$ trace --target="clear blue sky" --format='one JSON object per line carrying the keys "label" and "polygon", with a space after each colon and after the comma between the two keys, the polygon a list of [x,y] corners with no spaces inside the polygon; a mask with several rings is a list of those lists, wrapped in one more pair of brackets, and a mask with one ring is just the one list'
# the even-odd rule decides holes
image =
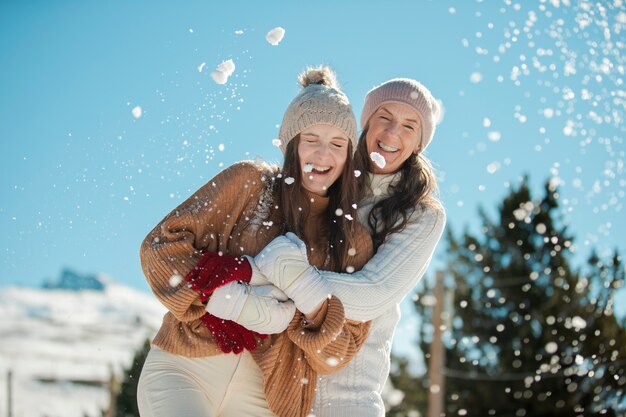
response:
{"label": "clear blue sky", "polygon": [[[365,93],[374,85],[399,75],[419,79],[444,103],[445,116],[427,152],[440,174],[441,196],[448,210],[449,225],[457,231],[476,227],[477,208],[481,203],[489,212],[523,174],[529,174],[538,197],[543,182],[550,178],[562,182],[563,211],[582,255],[591,248],[626,251],[624,144],[625,91],[623,46],[626,15],[621,2],[517,1],[266,2],[30,1],[5,0],[0,3],[0,137],[2,142],[0,188],[1,259],[0,284],[36,285],[68,266],[82,272],[103,272],[134,287],[148,290],[139,266],[138,247],[144,236],[163,216],[224,167],[241,159],[259,157],[280,163],[282,154],[272,146],[284,109],[297,92],[296,74],[308,65],[331,64],[359,116]],[[237,65],[227,84],[217,85],[208,74],[227,58]],[[278,25],[287,31],[279,46],[272,46],[264,39],[267,32]],[[133,107],[142,107],[142,117],[133,118]]]}

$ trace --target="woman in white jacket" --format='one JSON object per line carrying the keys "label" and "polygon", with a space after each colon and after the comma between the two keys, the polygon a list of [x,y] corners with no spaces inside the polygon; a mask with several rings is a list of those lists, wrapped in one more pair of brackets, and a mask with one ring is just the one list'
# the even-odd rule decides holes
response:
{"label": "woman in white jacket", "polygon": [[430,163],[422,154],[432,139],[439,116],[439,105],[428,89],[414,79],[391,79],[372,89],[366,96],[361,118],[362,133],[359,142],[356,157],[366,175],[362,175],[361,198],[358,207],[359,221],[368,226],[374,241],[376,254],[360,271],[350,274],[341,274],[317,270],[306,263],[306,247],[295,235],[289,234],[276,238],[254,260],[261,273],[280,288],[302,279],[323,287],[342,301],[347,319],[372,322],[368,338],[359,352],[343,370],[333,374],[319,376],[313,413],[318,417],[367,416],[375,417],[384,416],[384,408],[381,392],[389,373],[391,345],[395,329],[400,318],[400,303],[424,275],[445,225],[445,211],[436,197],[437,185]]}

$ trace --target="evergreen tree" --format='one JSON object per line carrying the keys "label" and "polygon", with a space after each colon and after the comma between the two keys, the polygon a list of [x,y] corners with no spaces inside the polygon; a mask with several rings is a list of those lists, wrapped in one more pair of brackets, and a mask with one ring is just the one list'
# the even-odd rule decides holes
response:
{"label": "evergreen tree", "polygon": [[124,379],[121,384],[119,393],[116,400],[116,417],[140,417],[137,404],[137,386],[143,365],[150,349],[150,342],[147,338],[142,347],[136,352],[129,368],[124,370]]}
{"label": "evergreen tree", "polygon": [[[526,178],[517,189],[512,189],[498,209],[498,221],[493,221],[481,210],[482,229],[475,235],[466,230],[460,238],[447,230],[447,276],[451,278],[452,300],[447,306],[451,320],[446,331],[445,408],[447,416],[509,416],[514,417],[547,416],[626,416],[626,332],[612,312],[615,290],[623,285],[625,273],[621,258],[616,252],[609,261],[601,261],[594,252],[586,265],[575,271],[571,264],[574,242],[558,215],[558,191],[551,183],[546,184],[544,197],[537,201],[532,199]],[[424,320],[419,344],[428,357],[431,333],[429,304],[418,301],[414,304]],[[426,414],[425,404],[420,404],[422,415]]]}
{"label": "evergreen tree", "polygon": [[392,365],[392,370],[389,378],[391,383],[395,390],[398,390],[404,393],[402,400],[396,404],[392,404],[385,416],[392,417],[414,417],[425,416],[425,413],[421,411],[426,409],[427,399],[427,378],[417,378],[409,369],[410,365],[409,361],[405,358],[392,355],[391,361]]}

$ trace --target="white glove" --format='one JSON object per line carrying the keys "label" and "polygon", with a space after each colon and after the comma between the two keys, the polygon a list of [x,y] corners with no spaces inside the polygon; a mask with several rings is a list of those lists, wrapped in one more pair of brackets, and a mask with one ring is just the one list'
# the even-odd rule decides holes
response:
{"label": "white glove", "polygon": [[262,273],[256,265],[253,258],[249,256],[244,255],[250,265],[252,272],[251,278],[249,284],[253,286],[258,286],[271,285],[270,281],[268,280],[266,276],[262,274]]}
{"label": "white glove", "polygon": [[215,289],[206,306],[207,312],[223,319],[234,321],[250,330],[265,334],[280,333],[286,329],[294,316],[296,307],[280,289],[272,285],[252,286],[237,281],[233,281]]}
{"label": "white glove", "polygon": [[307,256],[306,245],[294,234],[290,232],[285,235],[277,237],[264,248],[254,259],[254,263],[263,275],[274,285],[286,293],[294,302],[297,308],[306,315],[313,311],[326,299],[330,297],[330,290],[315,267],[309,265]]}

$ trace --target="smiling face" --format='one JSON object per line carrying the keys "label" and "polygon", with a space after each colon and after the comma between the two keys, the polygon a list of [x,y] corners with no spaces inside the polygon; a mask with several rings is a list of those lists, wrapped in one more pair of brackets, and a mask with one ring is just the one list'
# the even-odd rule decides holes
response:
{"label": "smiling face", "polygon": [[302,175],[302,186],[307,190],[321,196],[325,196],[329,188],[340,176],[348,157],[349,140],[346,134],[334,126],[322,124],[311,125],[300,133],[300,138],[298,146],[298,153]]}
{"label": "smiling face", "polygon": [[399,103],[383,103],[373,114],[369,120],[366,140],[368,155],[375,151],[385,159],[385,164],[383,168],[370,160],[370,170],[376,174],[389,174],[398,171],[402,165],[411,155],[420,151],[421,147],[421,121],[416,111],[408,105]]}

